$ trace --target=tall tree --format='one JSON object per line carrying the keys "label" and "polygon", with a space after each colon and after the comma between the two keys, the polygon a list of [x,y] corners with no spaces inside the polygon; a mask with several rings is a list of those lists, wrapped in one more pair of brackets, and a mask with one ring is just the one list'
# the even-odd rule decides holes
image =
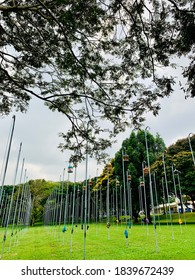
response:
{"label": "tall tree", "polygon": [[[25,112],[33,95],[44,101],[52,111],[58,110],[66,116],[70,123],[70,129],[65,133],[60,134],[64,141],[59,145],[61,149],[71,149],[78,159],[82,159],[88,141],[88,153],[92,154],[99,158],[105,156],[100,152],[111,145],[111,138],[131,124],[137,127],[145,120],[143,114],[151,110],[155,116],[160,109],[159,99],[172,93],[175,80],[171,75],[165,75],[165,70],[172,65],[172,58],[186,56],[189,60],[189,65],[183,69],[183,76],[187,78],[187,83],[181,86],[188,96],[194,97],[195,93],[194,57],[195,5],[193,0],[176,1],[172,0],[161,1],[153,0],[93,0],[16,0],[1,0],[0,5],[0,54],[1,58],[0,67],[0,114],[9,114],[13,108]],[[106,120],[105,129],[102,125],[102,119]],[[106,132],[107,138],[101,133]]]}

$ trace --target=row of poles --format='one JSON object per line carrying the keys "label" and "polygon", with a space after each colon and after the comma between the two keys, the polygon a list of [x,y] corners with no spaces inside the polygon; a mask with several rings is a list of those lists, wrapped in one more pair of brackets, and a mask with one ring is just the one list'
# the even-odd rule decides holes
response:
{"label": "row of poles", "polygon": [[[139,199],[140,209],[145,212],[146,217],[146,221],[148,221],[148,213],[146,200],[145,177],[147,174],[149,181],[150,202],[153,221],[154,232],[156,247],[156,252],[158,252],[158,240],[156,228],[156,222],[155,207],[158,214],[160,214],[158,210],[159,205],[157,191],[156,175],[155,172],[152,175],[151,171],[150,166],[149,147],[148,149],[147,132],[150,127],[146,127],[145,132],[146,153],[147,155],[147,166],[145,167],[146,162],[142,162],[142,168],[143,172],[142,179],[138,188],[139,190]],[[169,209],[165,209],[167,224],[168,226],[168,220],[167,213],[168,211],[172,234],[172,239],[174,239],[174,233],[172,219],[172,213],[170,201],[170,192],[168,184],[166,168],[164,153],[162,154],[163,170],[164,175],[162,178],[163,202],[168,208]],[[180,171],[175,168],[175,164],[171,166],[172,172],[172,176],[174,188],[175,199],[178,199],[180,204],[182,210],[184,203],[183,201],[180,180]],[[192,132],[188,136],[189,144],[193,163],[195,167],[194,155],[191,143],[191,139]],[[180,211],[178,207],[177,209],[178,217],[178,221],[180,225],[181,234],[182,230],[181,226],[182,222]],[[184,208],[183,213],[185,224],[186,225],[185,209]],[[158,220],[160,216],[157,214]],[[143,196],[144,198],[144,206],[143,203]],[[156,199],[156,204],[154,203]],[[160,226],[160,221],[159,224]]]}
{"label": "row of poles", "polygon": [[[112,193],[109,188],[110,163],[107,166],[107,172],[108,176],[106,189],[101,188],[93,188],[91,179],[81,185],[81,184],[76,183],[76,167],[70,166],[68,168],[68,179],[64,184],[64,180],[61,181],[59,185],[55,188],[46,201],[44,213],[44,221],[45,225],[56,226],[56,233],[59,240],[61,231],[64,233],[67,231],[67,224],[71,229],[71,241],[72,239],[75,228],[80,227],[84,232],[84,241],[86,237],[86,233],[85,229],[88,230],[91,222],[98,224],[103,222],[106,218],[106,226],[108,230],[108,239],[110,239],[110,229],[111,223],[118,223],[119,216],[124,215],[125,219],[126,225],[130,226],[130,220],[132,216],[131,212],[130,191],[130,181],[128,181],[128,191],[125,187],[124,197],[122,193],[122,185],[119,189],[119,183],[117,180],[116,188],[112,188]],[[70,175],[74,171],[74,183],[73,187],[70,187]],[[72,240],[70,244],[70,251],[72,251]],[[129,215],[129,219],[127,221],[127,214]],[[127,202],[127,206],[123,207]],[[63,244],[64,242],[64,234],[63,236]]]}
{"label": "row of poles", "polygon": [[[118,224],[120,216],[124,216],[125,229],[124,233],[128,246],[128,239],[129,229],[132,228],[132,219],[133,215],[132,211],[131,180],[131,176],[128,170],[125,173],[125,163],[129,160],[127,155],[122,150],[122,159],[123,185],[116,179],[116,187],[110,191],[109,175],[112,168],[111,164],[107,164],[107,184],[106,189],[102,190],[102,188],[92,190],[91,186],[92,182],[87,179],[88,156],[86,154],[86,179],[84,184],[82,187],[76,184],[76,165],[75,168],[74,187],[69,190],[69,180],[70,173],[73,173],[73,166],[68,166],[68,179],[65,186],[64,183],[64,175],[61,183],[58,187],[54,189],[52,193],[49,197],[45,206],[44,220],[46,225],[58,225],[58,236],[60,235],[61,229],[61,225],[63,225],[62,231],[65,233],[67,230],[67,224],[71,225],[71,240],[70,251],[72,251],[72,238],[74,231],[74,227],[78,227],[79,223],[84,232],[84,260],[86,257],[86,234],[90,224],[90,221],[95,222],[101,222],[103,217],[106,217],[106,226],[108,230],[108,239],[110,239],[110,226],[115,216],[115,222]],[[146,216],[146,222],[148,219],[148,213],[146,197],[145,179],[148,175],[150,203],[152,215],[154,231],[156,250],[158,253],[158,240],[156,228],[156,217],[155,208],[158,214],[158,201],[157,186],[155,174],[151,174],[150,167],[149,146],[148,148],[147,133],[149,126],[145,130],[145,138],[147,162],[143,162],[142,166],[143,174],[142,179],[138,188],[140,210],[144,212]],[[164,177],[162,177],[163,199],[168,208],[168,212],[170,216],[170,221],[172,232],[172,237],[174,240],[174,235],[172,223],[172,215],[170,206],[169,191],[164,154],[162,156]],[[179,196],[182,200],[181,186],[180,184],[179,171],[172,165],[172,172],[174,187],[175,197],[178,197],[177,189],[179,188]],[[180,211],[178,211],[179,222],[181,219]],[[190,136],[189,134],[189,142],[191,148]],[[192,157],[193,159],[193,152],[191,147]],[[184,203],[181,200],[181,205]],[[147,221],[145,224],[148,225]]]}
{"label": "row of poles", "polygon": [[[68,179],[65,187],[64,182],[65,168],[63,174],[63,178],[60,185],[53,190],[46,203],[44,216],[45,224],[50,225],[59,225],[59,233],[60,231],[60,225],[63,224],[63,232],[67,232],[67,224],[71,224],[71,237],[74,232],[74,227],[80,223],[84,233],[84,260],[86,257],[86,237],[90,222],[92,220],[97,222],[106,216],[106,224],[108,231],[108,239],[110,239],[110,230],[111,216],[115,216],[117,223],[120,215],[124,214],[124,220],[126,227],[124,234],[128,243],[128,229],[132,227],[132,208],[131,185],[131,176],[128,170],[125,174],[125,162],[129,160],[122,150],[123,186],[119,184],[120,188],[118,192],[117,180],[115,191],[110,192],[110,186],[109,177],[111,165],[107,163],[107,181],[106,194],[101,189],[97,189],[91,192],[91,182],[88,178],[88,153],[86,152],[85,182],[81,190],[76,183],[76,174],[77,166],[75,165],[74,185],[72,191],[69,191],[70,174],[73,173],[73,166],[68,166]],[[22,146],[22,142],[20,144],[15,172],[13,186],[10,194],[8,194],[4,186],[11,147],[15,123],[15,116],[13,116],[13,122],[11,128],[7,147],[2,176],[2,181],[0,189],[0,218],[1,224],[5,229],[2,242],[2,247],[1,258],[3,256],[8,233],[8,228],[11,228],[10,234],[9,251],[11,247],[14,235],[16,236],[18,232],[23,226],[27,226],[30,221],[30,217],[32,209],[32,199],[27,181],[26,170],[25,171],[23,183],[22,183],[24,164],[24,159],[23,159],[20,178],[20,183],[16,187],[16,182]],[[155,189],[156,207],[158,206],[155,178],[153,184],[152,176],[150,169],[150,162],[147,135],[148,126],[145,130],[145,140],[146,146],[150,201],[152,213],[155,239],[156,241],[156,251],[158,251],[158,242],[156,230],[156,223],[154,197],[154,191]],[[145,175],[143,172],[143,191],[141,191],[141,183],[139,190],[139,196],[140,208],[144,210],[147,216],[147,209],[145,183]],[[165,189],[168,201],[168,206],[170,208],[169,192],[166,175],[166,169],[163,153],[163,159],[164,177],[162,180],[163,189]],[[172,167],[175,196],[177,196],[175,176],[176,174],[180,186],[179,171]],[[194,166],[195,162],[189,134],[188,138]],[[106,206],[103,202],[102,196],[106,195]],[[172,222],[171,212],[169,208],[170,220]],[[72,241],[70,248],[72,252]],[[182,197],[181,192],[180,188],[180,197]],[[15,240],[14,244],[16,244],[17,237]],[[143,199],[145,205],[143,207]]]}
{"label": "row of poles", "polygon": [[13,118],[9,135],[3,163],[2,167],[1,176],[2,178],[0,188],[0,226],[4,229],[3,233],[1,253],[0,254],[0,259],[4,258],[3,257],[7,242],[9,242],[7,247],[9,253],[12,246],[18,245],[18,235],[21,231],[23,229],[29,225],[30,221],[31,214],[32,208],[32,198],[29,186],[27,182],[28,180],[27,173],[27,169],[24,170],[24,165],[25,159],[22,160],[19,184],[16,185],[20,162],[22,147],[22,143],[20,143],[14,175],[13,183],[11,189],[5,186],[5,182],[8,166],[15,125],[15,115]]}

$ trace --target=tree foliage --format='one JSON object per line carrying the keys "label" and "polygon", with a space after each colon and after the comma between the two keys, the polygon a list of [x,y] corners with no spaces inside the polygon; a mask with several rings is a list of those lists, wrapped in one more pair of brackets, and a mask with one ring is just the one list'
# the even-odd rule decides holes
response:
{"label": "tree foliage", "polygon": [[32,207],[31,220],[31,224],[33,225],[37,222],[39,222],[43,220],[43,212],[46,201],[53,189],[56,187],[57,183],[48,181],[46,181],[43,179],[38,179],[34,180],[30,180],[29,183],[30,190],[32,197]]}
{"label": "tree foliage", "polygon": [[[183,69],[183,76],[187,78],[187,83],[181,86],[188,96],[195,96],[194,68],[195,18],[195,5],[193,0],[183,1],[169,0],[165,1],[150,0],[146,1],[142,0],[56,0],[52,1],[48,0],[6,0],[0,2],[0,54],[1,58],[0,69],[0,115],[9,114],[13,108],[25,112],[33,95],[44,101],[52,111],[58,110],[66,116],[70,125],[68,131],[61,134],[63,141],[59,146],[62,150],[69,149],[73,151],[76,160],[82,159],[87,145],[88,153],[99,158],[105,156],[100,152],[111,145],[111,138],[131,124],[138,128],[144,120],[144,114],[148,111],[152,111],[156,116],[160,108],[159,99],[172,93],[175,80],[171,75],[165,75],[165,70],[172,65],[172,58],[186,56],[189,60],[189,65]],[[106,120],[105,128],[102,124],[102,120]]]}

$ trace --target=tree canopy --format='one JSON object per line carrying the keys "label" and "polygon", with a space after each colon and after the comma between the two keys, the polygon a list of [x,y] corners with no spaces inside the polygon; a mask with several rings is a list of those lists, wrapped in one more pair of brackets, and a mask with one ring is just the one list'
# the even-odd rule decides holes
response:
{"label": "tree canopy", "polygon": [[[160,108],[159,99],[172,94],[175,78],[170,75],[165,75],[165,70],[172,65],[173,58],[185,56],[189,58],[189,65],[183,69],[183,76],[187,79],[187,83],[181,85],[187,96],[195,96],[194,54],[195,32],[195,4],[193,0],[168,0],[164,1],[150,0],[110,0],[106,1],[100,0],[44,0],[6,0],[0,2],[0,58],[0,115],[9,114],[14,108],[23,112],[27,110],[30,99],[34,96],[44,101],[52,111],[58,110],[66,116],[70,125],[66,132],[60,133],[63,141],[59,146],[62,150],[69,149],[73,151],[74,157],[82,159],[87,143],[88,153],[99,158],[104,156],[101,152],[111,145],[111,139],[131,124],[136,128],[140,126],[144,120],[144,114],[148,111],[152,111],[156,116]],[[105,126],[102,125],[102,120],[106,121]]]}

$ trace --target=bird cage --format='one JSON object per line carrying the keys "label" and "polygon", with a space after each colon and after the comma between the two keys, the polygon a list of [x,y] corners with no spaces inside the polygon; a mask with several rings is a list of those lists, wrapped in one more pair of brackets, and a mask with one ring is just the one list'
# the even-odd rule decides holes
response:
{"label": "bird cage", "polygon": [[89,186],[92,186],[92,180],[89,180],[88,183]]}
{"label": "bird cage", "polygon": [[144,175],[147,175],[149,173],[149,169],[150,168],[146,167],[144,168],[143,169]]}
{"label": "bird cage", "polygon": [[144,187],[144,181],[140,181],[140,186],[143,187]]}
{"label": "bird cage", "polygon": [[112,169],[112,165],[110,163],[106,165],[107,170],[109,173]]}
{"label": "bird cage", "polygon": [[127,178],[128,181],[131,181],[132,177],[131,175],[128,175]]}
{"label": "bird cage", "polygon": [[126,154],[124,154],[123,157],[123,161],[125,162],[129,161],[129,156]]}
{"label": "bird cage", "polygon": [[87,188],[84,184],[82,187],[82,190],[84,190],[84,192]]}
{"label": "bird cage", "polygon": [[119,187],[120,186],[120,182],[117,180],[116,181],[116,187]]}
{"label": "bird cage", "polygon": [[68,168],[68,173],[73,173],[73,166],[69,165]]}

